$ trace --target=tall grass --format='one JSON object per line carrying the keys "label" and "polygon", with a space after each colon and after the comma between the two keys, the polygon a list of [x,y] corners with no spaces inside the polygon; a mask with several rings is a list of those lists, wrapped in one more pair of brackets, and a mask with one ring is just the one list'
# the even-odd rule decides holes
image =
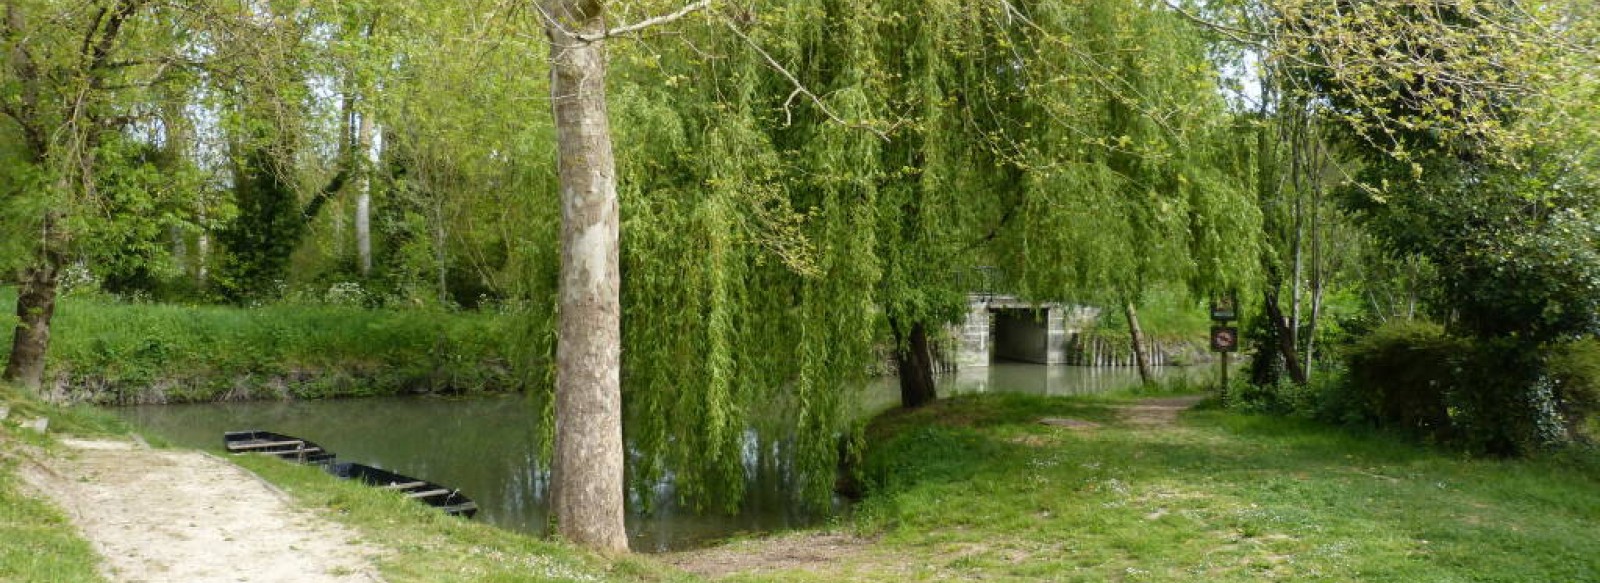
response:
{"label": "tall grass", "polygon": [[[353,307],[317,305],[276,305],[254,308],[127,303],[101,297],[64,297],[57,309],[47,372],[57,398],[104,403],[177,402],[269,397],[314,398],[424,392],[464,392],[520,389],[522,384],[513,372],[511,319],[490,314],[419,310],[371,310]],[[15,291],[0,289],[0,306],[15,305]],[[0,317],[0,330],[11,331],[16,319],[8,314]]]}

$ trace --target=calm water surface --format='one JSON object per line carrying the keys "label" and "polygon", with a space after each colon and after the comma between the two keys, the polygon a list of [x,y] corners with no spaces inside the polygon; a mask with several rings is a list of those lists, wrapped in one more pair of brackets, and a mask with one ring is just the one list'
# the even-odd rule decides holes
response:
{"label": "calm water surface", "polygon": [[[497,396],[465,399],[415,398],[399,397],[320,401],[229,403],[118,408],[113,410],[143,429],[179,445],[221,451],[223,431],[263,428],[316,441],[346,461],[357,461],[461,489],[481,506],[477,519],[509,529],[543,535],[547,521],[548,468],[535,446],[532,404],[522,396]],[[635,512],[627,517],[631,544],[636,551],[662,551],[692,547],[734,535],[815,525],[827,516],[795,511],[779,469],[754,462],[747,464],[749,500],[738,515],[699,514],[676,507],[670,484],[655,488],[656,508],[648,516]],[[966,369],[939,379],[941,395],[981,392],[1015,392],[1054,395],[1090,394],[1137,385],[1137,373],[1131,369],[1004,364]],[[862,405],[866,411],[880,411],[898,404],[898,386],[893,378],[876,381],[864,392]],[[1161,375],[1203,375],[1209,367],[1163,369]]]}

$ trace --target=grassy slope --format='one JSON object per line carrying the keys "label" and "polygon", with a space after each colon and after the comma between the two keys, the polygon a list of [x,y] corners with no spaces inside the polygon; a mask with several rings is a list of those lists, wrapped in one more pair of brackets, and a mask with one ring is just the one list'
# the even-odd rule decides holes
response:
{"label": "grassy slope", "polygon": [[[278,305],[249,309],[214,306],[182,306],[121,303],[104,299],[71,297],[62,300],[57,312],[50,355],[50,375],[68,374],[74,388],[97,387],[97,401],[209,401],[231,394],[279,397],[286,393],[301,397],[360,396],[422,390],[515,390],[520,383],[508,364],[512,317],[427,311],[366,310],[353,307]],[[0,329],[8,333],[16,323],[9,310],[0,310]],[[0,307],[14,305],[15,290],[0,288]]]}
{"label": "grassy slope", "polygon": [[369,540],[391,550],[379,563],[384,577],[389,583],[477,582],[496,583],[594,581],[681,581],[688,577],[642,556],[607,561],[563,544],[543,540],[446,515],[394,493],[331,478],[319,470],[262,457],[238,457],[232,459],[283,488],[301,502],[314,509],[330,511],[333,517],[358,529]]}
{"label": "grassy slope", "polygon": [[[1592,451],[1533,461],[1469,461],[1377,436],[1362,436],[1293,420],[1210,411],[1191,412],[1175,427],[1143,428],[1117,424],[1105,401],[990,396],[942,403],[927,410],[880,421],[867,470],[881,485],[855,518],[858,529],[881,535],[875,548],[859,562],[816,573],[767,574],[745,580],[924,580],[945,578],[999,580],[1160,581],[1294,579],[1392,581],[1600,581],[1600,457]],[[1114,422],[1098,429],[1074,430],[1038,424],[1043,415]]]}
{"label": "grassy slope", "polygon": [[60,511],[44,501],[23,493],[16,473],[18,464],[24,463],[17,454],[19,447],[47,448],[51,445],[49,439],[31,430],[19,428],[18,423],[48,416],[51,429],[91,433],[102,432],[115,427],[109,418],[81,408],[62,410],[43,405],[0,383],[0,406],[9,410],[8,418],[0,422],[0,581],[77,583],[101,580],[95,570],[99,558]]}
{"label": "grassy slope", "polygon": [[[17,582],[52,582],[75,583],[100,580],[94,571],[98,559],[87,542],[80,538],[60,511],[37,499],[21,494],[17,485],[13,460],[0,460],[0,581]],[[0,440],[8,439],[3,434]]]}

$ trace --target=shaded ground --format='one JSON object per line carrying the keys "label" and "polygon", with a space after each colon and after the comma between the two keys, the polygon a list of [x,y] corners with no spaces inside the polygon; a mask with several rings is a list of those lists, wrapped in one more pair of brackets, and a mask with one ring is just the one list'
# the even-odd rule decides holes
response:
{"label": "shaded ground", "polygon": [[196,581],[331,583],[380,581],[372,562],[376,551],[358,542],[351,531],[311,512],[295,509],[283,493],[242,469],[204,453],[154,450],[131,442],[63,439],[64,452],[43,463],[24,463],[18,468],[24,481],[63,509],[103,558],[102,573],[110,580],[121,582]]}
{"label": "shaded ground", "polygon": [[766,538],[746,540],[710,548],[671,554],[662,557],[665,562],[700,576],[717,579],[735,575],[757,576],[774,571],[813,571],[824,568],[840,568],[844,563],[858,561],[871,547],[871,540],[849,535],[829,533],[795,533]]}

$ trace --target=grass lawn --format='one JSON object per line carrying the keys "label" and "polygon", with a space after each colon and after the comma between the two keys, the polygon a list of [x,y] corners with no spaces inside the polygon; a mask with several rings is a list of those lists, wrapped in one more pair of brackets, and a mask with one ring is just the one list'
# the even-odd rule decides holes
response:
{"label": "grass lawn", "polygon": [[[918,412],[879,419],[873,430],[867,472],[875,489],[847,526],[875,541],[849,560],[733,578],[750,581],[918,580],[1185,581],[1312,580],[1358,581],[1600,581],[1600,456],[1591,450],[1526,461],[1466,460],[1380,435],[1362,435],[1290,419],[1245,416],[1223,411],[1189,411],[1170,425],[1133,425],[1120,420],[1117,400],[1051,399],[1011,395],[992,395],[947,401]],[[1104,425],[1086,429],[1041,425],[1042,416],[1094,421]]]}
{"label": "grass lawn", "polygon": [[95,570],[98,558],[87,542],[80,538],[62,513],[44,502],[20,492],[15,473],[17,460],[0,457],[0,581],[15,582],[47,582],[78,583],[101,580]]}

